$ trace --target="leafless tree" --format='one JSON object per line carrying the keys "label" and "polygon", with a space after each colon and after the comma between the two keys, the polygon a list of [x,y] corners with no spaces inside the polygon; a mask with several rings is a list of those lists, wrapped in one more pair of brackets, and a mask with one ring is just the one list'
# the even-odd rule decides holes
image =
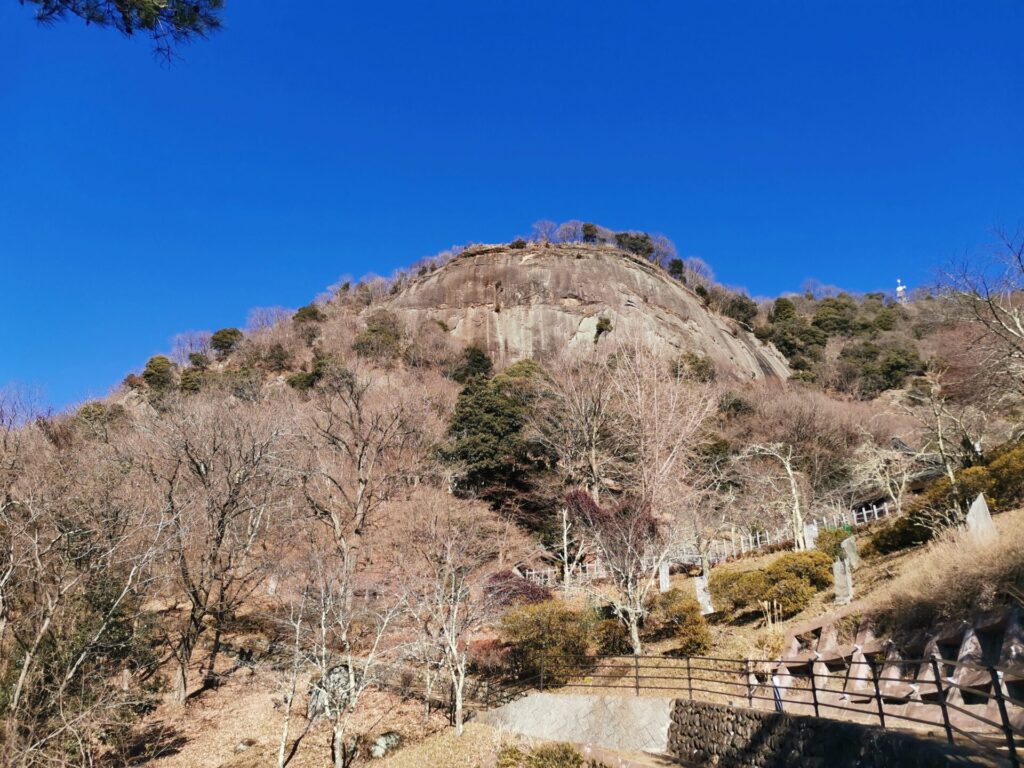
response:
{"label": "leafless tree", "polygon": [[578,220],[570,220],[560,224],[556,230],[555,241],[561,243],[572,243],[582,241],[582,232],[583,222]]}
{"label": "leafless tree", "polygon": [[315,438],[308,455],[309,465],[303,484],[306,501],[315,517],[327,525],[338,544],[353,553],[349,561],[354,568],[360,562],[362,540],[372,516],[397,488],[416,479],[417,467],[424,455],[425,435],[430,419],[422,399],[402,388],[399,382],[386,373],[377,371],[372,375],[339,368],[330,373],[312,402],[311,428]]}
{"label": "leafless tree", "polygon": [[393,649],[387,641],[388,634],[405,607],[401,597],[389,594],[384,586],[376,590],[374,597],[360,602],[355,599],[357,591],[368,592],[372,581],[347,560],[355,554],[330,542],[321,545],[313,535],[311,541],[308,569],[311,596],[306,603],[308,632],[302,641],[317,678],[310,692],[307,716],[309,720],[326,719],[331,727],[330,751],[333,768],[348,768],[358,756],[358,738],[351,731],[351,724],[365,690],[378,683],[382,663]]}
{"label": "leafless tree", "polygon": [[692,500],[691,491],[703,486],[708,479],[702,476],[702,466],[695,458],[704,439],[705,425],[717,406],[717,391],[712,385],[690,381],[677,375],[668,361],[640,339],[627,337],[620,341],[613,355],[614,369],[611,381],[619,417],[616,426],[617,438],[624,455],[629,457],[620,486],[638,498],[658,515],[667,514]]}
{"label": "leafless tree", "polygon": [[654,250],[653,253],[653,260],[663,267],[667,267],[672,260],[678,257],[677,250],[674,243],[666,236],[662,234],[655,234],[651,239]]}
{"label": "leafless tree", "polygon": [[566,484],[572,487],[583,485],[598,503],[602,492],[617,486],[622,477],[625,447],[618,430],[622,417],[617,406],[617,389],[613,384],[613,368],[596,352],[582,359],[567,357],[550,366],[551,375],[543,382],[536,406],[531,413],[531,428],[537,439],[557,457],[557,467]]}
{"label": "leafless tree", "polygon": [[225,624],[260,583],[276,554],[268,546],[267,530],[290,501],[285,489],[289,478],[282,428],[271,408],[261,408],[245,402],[225,403],[192,398],[155,415],[146,427],[152,436],[148,447],[147,467],[166,510],[172,582],[188,602],[181,618],[173,612],[168,638],[178,665],[176,697],[182,703],[188,694],[189,668],[199,639],[212,626],[213,637],[204,677],[204,686],[215,682],[215,668]]}
{"label": "leafless tree", "polygon": [[11,421],[2,415],[7,426],[0,434],[0,481],[3,485],[0,501],[0,598],[0,719],[3,729],[0,739],[0,763],[6,765],[93,764],[106,749],[100,739],[117,740],[144,696],[137,688],[115,686],[116,676],[132,676],[140,649],[134,615],[145,597],[157,553],[152,532],[160,525],[159,510],[137,494],[132,464],[120,461],[104,442],[81,442],[66,419],[11,428]]}
{"label": "leafless tree", "polygon": [[1018,388],[1024,388],[1024,230],[1012,235],[1000,232],[1001,252],[995,259],[976,268],[968,263],[949,271],[945,277],[943,292],[960,308],[962,316],[976,328],[975,346],[987,351],[989,375],[1004,374]]}
{"label": "leafless tree", "polygon": [[271,329],[277,325],[285,322],[291,318],[292,312],[283,307],[277,306],[253,308],[248,312],[246,323],[246,331],[250,334],[257,333]]}
{"label": "leafless tree", "polygon": [[904,499],[915,473],[921,470],[922,452],[907,448],[903,443],[894,444],[893,440],[887,445],[879,445],[870,434],[866,434],[853,459],[853,480],[860,487],[882,488],[893,505],[896,514],[902,514]]}
{"label": "leafless tree", "polygon": [[495,617],[499,606],[494,595],[487,590],[487,578],[502,568],[507,559],[524,555],[528,547],[523,536],[508,523],[481,505],[452,498],[439,491],[424,488],[417,497],[411,522],[408,527],[409,555],[404,564],[420,635],[437,645],[451,684],[456,734],[462,735],[464,714],[464,694],[468,669],[468,651],[471,634],[482,629],[485,623]]}
{"label": "leafless tree", "polygon": [[189,358],[191,354],[209,354],[210,350],[209,345],[211,334],[206,331],[187,331],[176,335],[172,341],[171,359],[179,366],[189,365]]}
{"label": "leafless tree", "polygon": [[[805,507],[797,465],[798,458],[792,445],[784,443],[768,443],[748,446],[741,455],[741,459],[763,459],[782,470],[782,484],[788,493],[788,521],[796,550],[802,550],[806,548],[804,532],[804,517]],[[755,469],[756,477],[775,486],[775,481],[771,475]]]}
{"label": "leafless tree", "polygon": [[946,397],[942,371],[932,367],[922,376],[918,378],[908,392],[906,412],[918,421],[927,441],[924,451],[932,450],[937,454],[950,485],[953,506],[951,517],[956,521],[965,511],[957,471],[964,462],[962,453],[966,450],[968,459],[980,459],[980,422],[985,422],[985,415],[970,407],[953,403]]}
{"label": "leafless tree", "polygon": [[[672,517],[659,518],[653,513],[649,502],[635,496],[625,496],[602,505],[596,504],[587,492],[580,490],[569,494],[566,501],[572,518],[585,528],[611,584],[611,607],[628,632],[634,654],[641,655],[642,647],[639,631],[647,612],[648,598],[656,584],[658,571],[678,545],[678,529]],[[607,598],[607,592],[600,592],[602,597]]]}
{"label": "leafless tree", "polygon": [[552,242],[556,236],[557,226],[555,222],[548,220],[539,220],[532,225],[532,239],[544,243]]}

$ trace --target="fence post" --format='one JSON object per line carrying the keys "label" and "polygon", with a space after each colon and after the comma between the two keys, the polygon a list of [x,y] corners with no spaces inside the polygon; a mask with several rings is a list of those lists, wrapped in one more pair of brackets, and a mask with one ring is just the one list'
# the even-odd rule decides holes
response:
{"label": "fence post", "polygon": [[944,691],[941,679],[941,669],[937,658],[934,654],[931,659],[932,668],[938,693],[938,699],[948,743],[953,745],[954,741],[953,731],[950,723],[948,710],[946,704]]}
{"label": "fence post", "polygon": [[751,673],[750,660],[746,659],[744,667],[746,687],[747,689],[748,706],[753,709],[753,687],[751,683]]}
{"label": "fence post", "polygon": [[686,658],[687,686],[688,688],[688,696],[689,700],[693,701],[692,673],[691,668],[691,659],[688,655]]}
{"label": "fence post", "polygon": [[1009,718],[999,672],[994,667],[990,667],[989,670],[998,707],[1001,722],[1007,743],[1008,755],[1011,765],[1016,768],[1021,765],[1016,751],[1014,733]]}
{"label": "fence post", "polygon": [[814,713],[815,717],[820,717],[819,706],[816,683],[816,676],[814,672],[813,661],[812,664],[810,678],[812,698]]}
{"label": "fence post", "polygon": [[874,688],[874,694],[877,702],[879,722],[881,728],[886,728],[885,721],[884,704],[879,685],[880,675],[879,667],[876,663],[871,665]]}
{"label": "fence post", "polygon": [[634,654],[635,687],[635,692],[636,696],[640,696],[640,682],[639,655]]}

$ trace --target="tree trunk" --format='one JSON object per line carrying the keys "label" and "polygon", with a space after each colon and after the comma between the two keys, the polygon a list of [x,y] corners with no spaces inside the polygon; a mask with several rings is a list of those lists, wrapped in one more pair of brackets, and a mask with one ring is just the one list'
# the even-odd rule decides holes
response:
{"label": "tree trunk", "polygon": [[628,618],[628,625],[630,638],[633,654],[638,657],[642,652],[642,646],[639,633],[639,615],[634,611],[630,611]]}
{"label": "tree trunk", "polygon": [[344,729],[336,722],[332,728],[332,739],[331,746],[332,762],[333,768],[347,768],[348,760],[348,756],[345,743],[345,738]]}
{"label": "tree trunk", "polygon": [[213,637],[212,646],[203,680],[203,688],[216,688],[217,682],[215,665],[220,651],[222,640],[222,634],[219,617],[218,618]]}
{"label": "tree trunk", "polygon": [[463,724],[464,718],[463,705],[463,685],[458,682],[454,683],[454,721],[456,736],[462,736],[463,732]]}
{"label": "tree trunk", "polygon": [[793,502],[791,514],[791,521],[793,529],[794,543],[794,549],[799,551],[806,549],[806,544],[804,536],[804,525],[798,485],[795,472],[789,462],[784,462],[784,466],[789,480]]}

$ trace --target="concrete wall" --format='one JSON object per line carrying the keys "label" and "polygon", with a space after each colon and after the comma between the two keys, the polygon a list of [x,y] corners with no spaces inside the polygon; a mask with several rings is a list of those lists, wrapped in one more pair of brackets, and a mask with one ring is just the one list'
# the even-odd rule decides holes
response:
{"label": "concrete wall", "polygon": [[544,740],[596,745],[622,751],[665,753],[674,700],[667,698],[535,693],[480,715],[480,721],[525,736]]}
{"label": "concrete wall", "polygon": [[669,735],[669,753],[684,765],[700,766],[776,768],[928,768],[970,763],[952,761],[950,753],[943,745],[918,739],[906,734],[846,722],[677,700],[673,712]]}

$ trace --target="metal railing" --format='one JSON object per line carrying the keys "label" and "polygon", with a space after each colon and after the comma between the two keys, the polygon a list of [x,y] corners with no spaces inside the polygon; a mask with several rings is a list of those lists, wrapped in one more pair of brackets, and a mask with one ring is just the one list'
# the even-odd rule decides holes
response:
{"label": "metal railing", "polygon": [[1009,693],[1009,685],[1024,687],[1024,666],[1017,668],[941,659],[829,660],[802,659],[770,661],[713,657],[599,656],[544,656],[528,676],[488,688],[487,704],[498,705],[533,690],[587,690],[623,695],[659,695],[735,706],[739,705],[905,730],[941,729],[946,741],[1018,768],[1024,755],[1024,700]]}

